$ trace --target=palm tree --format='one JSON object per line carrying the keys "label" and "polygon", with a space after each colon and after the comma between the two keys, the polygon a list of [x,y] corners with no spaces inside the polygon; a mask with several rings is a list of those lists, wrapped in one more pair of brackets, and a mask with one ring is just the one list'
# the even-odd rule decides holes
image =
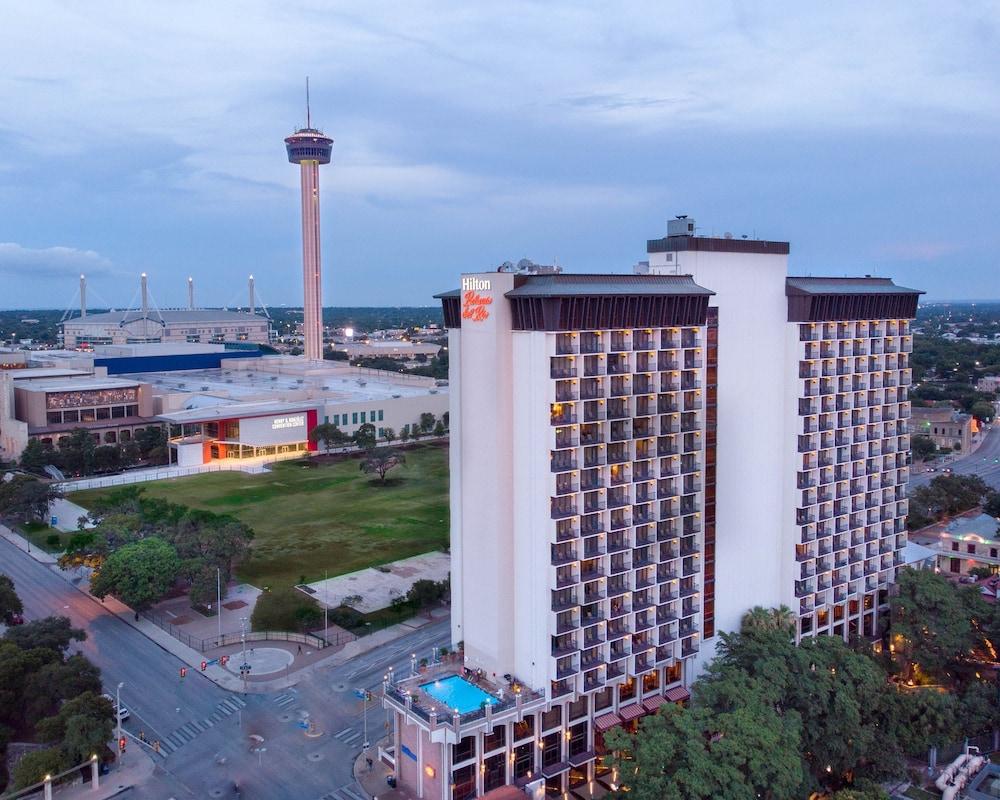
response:
{"label": "palm tree", "polygon": [[745,613],[741,621],[741,631],[746,632],[752,630],[787,630],[789,633],[794,630],[795,617],[791,609],[784,605],[777,608],[767,609],[761,606],[756,606]]}

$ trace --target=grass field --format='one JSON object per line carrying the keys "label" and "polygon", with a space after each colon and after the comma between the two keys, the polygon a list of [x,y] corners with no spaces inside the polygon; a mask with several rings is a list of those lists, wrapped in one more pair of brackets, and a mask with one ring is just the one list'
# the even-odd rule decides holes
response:
{"label": "grass field", "polygon": [[[332,576],[446,547],[448,540],[448,487],[447,448],[425,445],[406,450],[406,465],[392,470],[384,487],[376,480],[360,472],[358,459],[305,465],[301,462],[278,462],[266,474],[250,475],[240,472],[221,472],[141,484],[147,495],[218,513],[229,513],[251,526],[256,534],[251,558],[239,569],[238,578],[257,586],[284,586],[323,578],[326,572]],[[84,507],[109,490],[87,490],[72,494],[70,499]]]}

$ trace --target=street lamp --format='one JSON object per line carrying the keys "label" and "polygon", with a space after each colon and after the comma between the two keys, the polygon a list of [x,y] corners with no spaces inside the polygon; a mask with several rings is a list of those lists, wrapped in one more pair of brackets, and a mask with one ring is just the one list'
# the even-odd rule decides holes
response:
{"label": "street lamp", "polygon": [[[118,682],[116,689],[116,702],[115,709],[117,733],[117,741],[121,742],[122,738],[121,717],[121,710],[120,691],[124,684],[123,682]],[[121,769],[124,759],[124,751],[120,751],[119,770]]]}

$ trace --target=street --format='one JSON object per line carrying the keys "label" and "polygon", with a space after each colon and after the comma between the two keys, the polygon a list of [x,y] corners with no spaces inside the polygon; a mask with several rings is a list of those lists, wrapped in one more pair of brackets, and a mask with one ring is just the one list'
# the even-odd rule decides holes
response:
{"label": "street", "polygon": [[1000,489],[1000,426],[994,424],[987,433],[980,447],[971,455],[957,458],[953,461],[941,464],[936,472],[913,472],[908,485],[910,490],[927,484],[935,477],[941,474],[944,467],[951,468],[955,474],[980,476],[989,485],[996,489]]}
{"label": "street", "polygon": [[[363,742],[363,703],[352,694],[355,688],[371,688],[376,697],[368,706],[368,738],[373,744],[385,734],[386,717],[377,700],[382,678],[390,666],[400,674],[409,674],[411,653],[429,657],[432,648],[450,645],[449,621],[435,622],[341,666],[317,670],[288,691],[271,694],[234,694],[218,687],[193,668],[180,678],[181,661],[68,583],[57,568],[40,564],[5,540],[0,540],[0,570],[13,578],[29,619],[61,614],[88,633],[86,642],[72,644],[100,668],[106,691],[113,696],[118,683],[122,681],[121,700],[132,714],[124,727],[137,736],[141,730],[149,742],[160,741],[161,751],[153,779],[123,796],[157,800],[233,796],[235,782],[246,800],[365,800],[353,778],[352,766]],[[305,719],[314,719],[323,734],[315,739],[305,736]],[[126,758],[142,745],[130,740]]]}

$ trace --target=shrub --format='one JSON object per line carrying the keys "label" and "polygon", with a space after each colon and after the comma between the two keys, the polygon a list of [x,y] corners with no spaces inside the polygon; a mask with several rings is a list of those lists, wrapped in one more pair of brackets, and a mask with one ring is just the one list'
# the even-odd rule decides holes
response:
{"label": "shrub", "polygon": [[314,600],[296,589],[289,587],[260,594],[251,617],[251,626],[253,631],[283,631],[302,632],[315,627],[322,621],[322,611]]}

